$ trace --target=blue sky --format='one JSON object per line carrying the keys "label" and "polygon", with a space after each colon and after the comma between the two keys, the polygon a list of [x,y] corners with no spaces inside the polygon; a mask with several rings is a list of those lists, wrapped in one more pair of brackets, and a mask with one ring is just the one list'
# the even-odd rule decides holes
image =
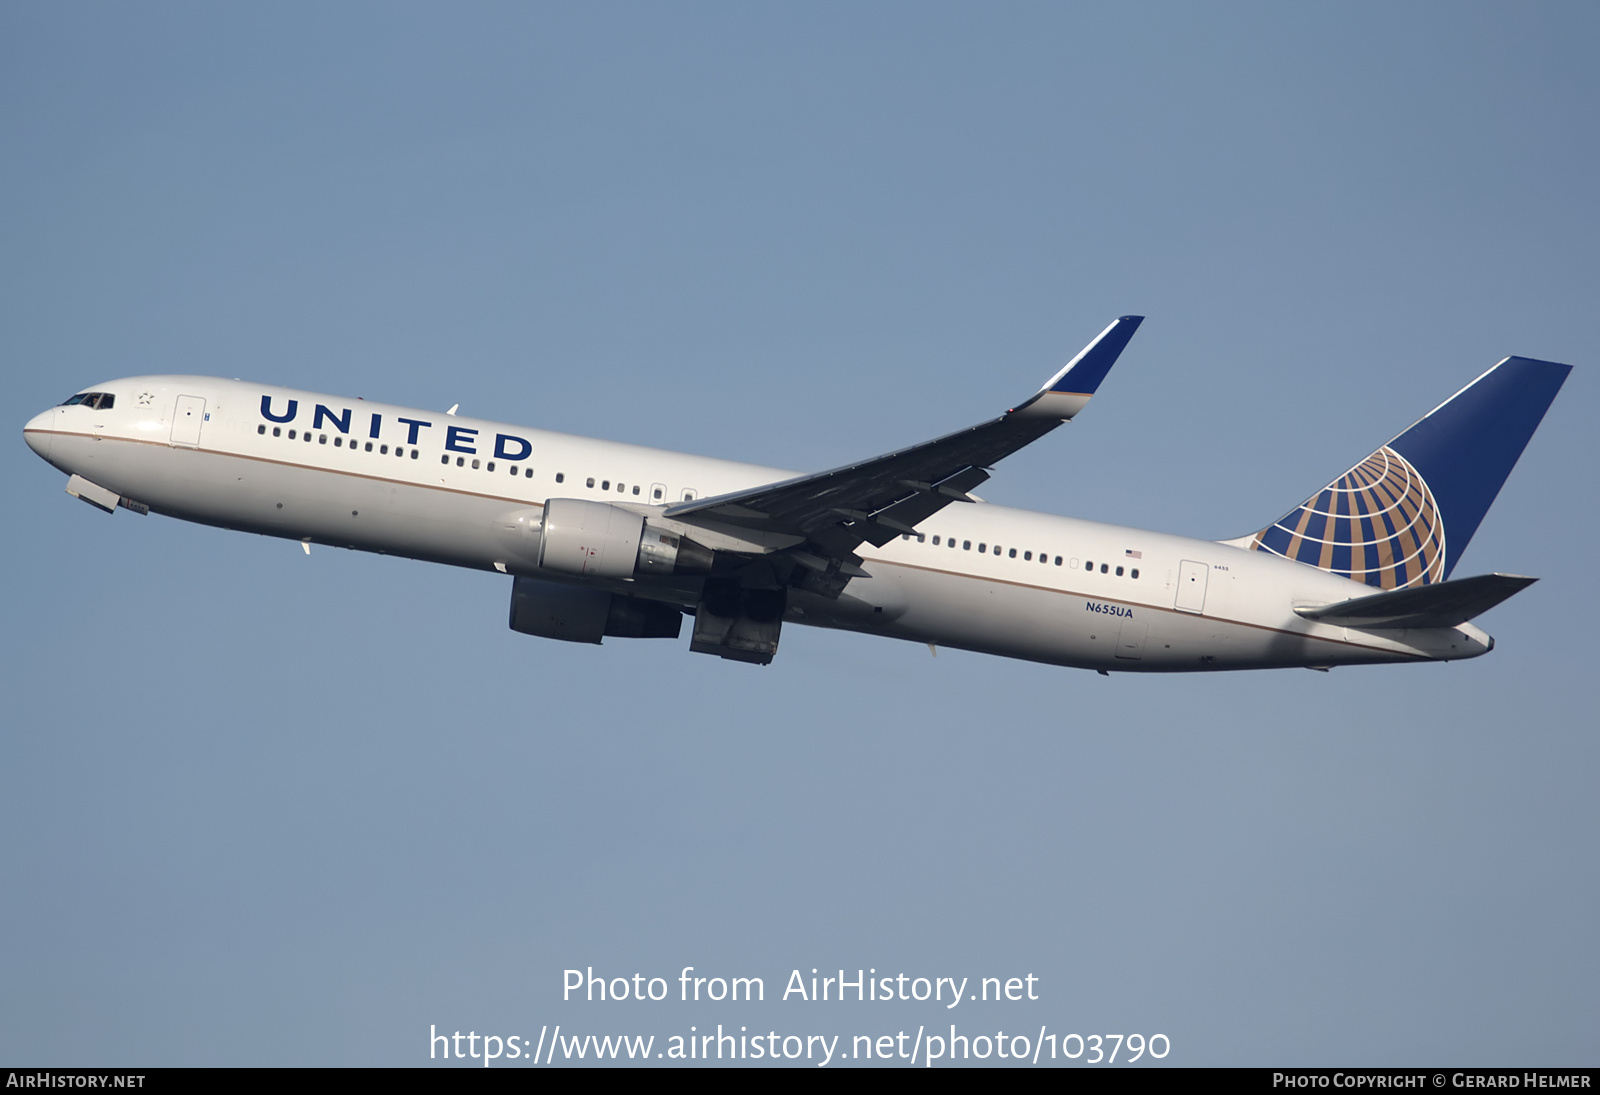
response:
{"label": "blue sky", "polygon": [[[506,578],[298,545],[79,505],[15,434],[1,490],[9,516],[0,692],[0,1061],[48,1064],[426,1064],[428,1026],[536,1037],[541,1026],[665,1036],[718,1023],[850,1036],[951,1021],[928,1004],[805,1006],[770,1000],[793,968],[1040,977],[1040,998],[956,1020],[1030,1030],[1166,1033],[1183,1064],[1592,1064],[1596,1059],[1597,760],[1590,688],[1595,387],[1597,30],[1590,4],[1140,5],[8,5],[0,18],[0,320],[14,424],[96,380],[155,371],[238,376],[804,470],[831,466],[972,423],[1022,398],[1117,314],[1150,317],[1086,414],[1004,465],[982,493],[997,502],[1217,539],[1260,528],[1508,353],[1578,366],[1457,571],[1512,571],[1543,580],[1480,621],[1500,642],[1492,656],[1460,665],[1159,678],[1089,674],[793,627],[764,671],[645,641],[576,648],[508,632]],[[766,978],[770,1001],[756,1007],[562,1003],[562,969],[672,976],[682,967]]]}

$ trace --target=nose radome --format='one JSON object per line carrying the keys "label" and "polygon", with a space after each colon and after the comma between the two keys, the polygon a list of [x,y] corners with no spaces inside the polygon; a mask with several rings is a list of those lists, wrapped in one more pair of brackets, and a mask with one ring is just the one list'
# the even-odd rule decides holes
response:
{"label": "nose radome", "polygon": [[27,422],[24,428],[24,438],[28,445],[42,458],[49,460],[50,446],[55,409],[53,408],[35,416]]}

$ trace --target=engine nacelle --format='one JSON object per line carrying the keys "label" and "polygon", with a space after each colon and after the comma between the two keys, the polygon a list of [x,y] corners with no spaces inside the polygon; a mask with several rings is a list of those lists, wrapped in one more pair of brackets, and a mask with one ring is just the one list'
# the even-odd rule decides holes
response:
{"label": "engine nacelle", "polygon": [[642,515],[608,504],[579,499],[557,498],[545,502],[538,565],[545,569],[586,577],[625,578],[633,576],[636,568],[643,523]]}
{"label": "engine nacelle", "polygon": [[712,551],[692,540],[653,525],[640,514],[612,504],[579,499],[559,498],[546,500],[543,513],[538,563],[541,568],[578,576],[598,578],[628,578],[637,575],[668,575],[676,573],[709,573]]}
{"label": "engine nacelle", "polygon": [[521,633],[567,641],[600,644],[603,636],[653,638],[676,638],[681,633],[682,613],[676,606],[574,585],[519,576],[514,581],[510,606],[509,627]]}

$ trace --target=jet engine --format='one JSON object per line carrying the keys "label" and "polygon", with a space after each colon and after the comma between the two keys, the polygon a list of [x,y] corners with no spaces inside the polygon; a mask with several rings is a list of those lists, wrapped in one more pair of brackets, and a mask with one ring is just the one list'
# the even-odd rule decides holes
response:
{"label": "jet engine", "polygon": [[653,638],[677,638],[681,631],[682,611],[676,606],[574,585],[519,576],[514,579],[510,608],[509,627],[521,633],[575,642],[599,644],[603,636]]}
{"label": "jet engine", "polygon": [[711,570],[712,551],[688,538],[651,524],[642,514],[611,504],[580,499],[556,498],[545,501],[538,558],[539,567],[561,573],[594,578],[629,578],[638,575],[705,574]]}

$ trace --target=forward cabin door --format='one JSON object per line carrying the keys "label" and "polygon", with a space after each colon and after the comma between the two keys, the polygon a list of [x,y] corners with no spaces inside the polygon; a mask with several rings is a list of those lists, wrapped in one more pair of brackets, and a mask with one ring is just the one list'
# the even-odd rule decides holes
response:
{"label": "forward cabin door", "polygon": [[198,446],[205,415],[205,398],[187,395],[179,395],[176,402],[171,435],[171,442],[176,445]]}
{"label": "forward cabin door", "polygon": [[1201,615],[1204,606],[1209,565],[1203,562],[1184,560],[1180,564],[1175,606],[1176,610]]}

